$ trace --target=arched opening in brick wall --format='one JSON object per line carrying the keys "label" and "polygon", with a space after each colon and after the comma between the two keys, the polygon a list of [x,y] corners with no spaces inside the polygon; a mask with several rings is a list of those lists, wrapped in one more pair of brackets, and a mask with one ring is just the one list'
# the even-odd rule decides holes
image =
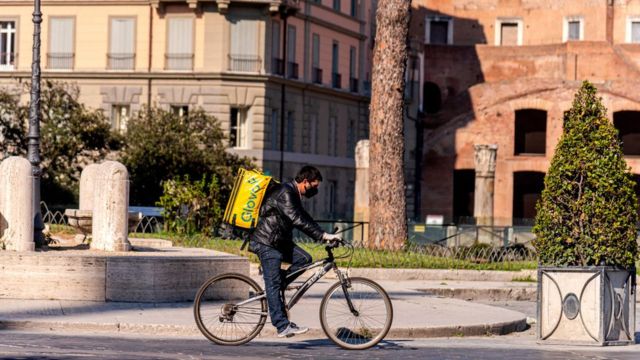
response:
{"label": "arched opening in brick wall", "polygon": [[533,109],[520,109],[515,111],[515,124],[514,149],[515,155],[545,154],[546,144],[547,113],[545,110]]}
{"label": "arched opening in brick wall", "polygon": [[423,85],[423,109],[425,113],[430,114],[434,114],[440,111],[442,104],[442,98],[440,89],[438,85],[432,82],[425,82]]}
{"label": "arched opening in brick wall", "polygon": [[453,218],[455,223],[465,222],[473,217],[474,205],[475,181],[475,170],[471,169],[460,169],[458,170],[454,170],[453,183]]}
{"label": "arched opening in brick wall", "polygon": [[624,155],[636,156],[640,155],[640,111],[618,111],[613,114],[614,125],[618,131],[620,140],[622,141],[622,147]]}
{"label": "arched opening in brick wall", "polygon": [[524,171],[522,172],[515,172],[513,176],[513,225],[530,224],[535,217],[536,213],[536,204],[540,197],[544,186],[544,179],[545,173],[532,171]]}

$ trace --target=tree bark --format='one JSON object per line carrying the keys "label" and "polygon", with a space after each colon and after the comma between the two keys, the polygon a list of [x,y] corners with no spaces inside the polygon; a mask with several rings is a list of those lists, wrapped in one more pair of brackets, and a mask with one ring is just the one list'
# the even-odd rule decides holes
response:
{"label": "tree bark", "polygon": [[377,27],[372,74],[372,93],[370,117],[370,181],[369,185],[370,205],[369,247],[384,249],[400,249],[407,240],[407,224],[404,167],[404,138],[403,123],[405,72],[407,57],[407,38],[411,0],[379,0],[376,16]]}

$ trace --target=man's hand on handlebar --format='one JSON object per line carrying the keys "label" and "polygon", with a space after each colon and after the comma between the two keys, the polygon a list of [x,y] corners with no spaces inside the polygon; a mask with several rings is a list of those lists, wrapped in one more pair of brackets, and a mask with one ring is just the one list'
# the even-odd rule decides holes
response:
{"label": "man's hand on handlebar", "polygon": [[329,247],[334,248],[335,248],[341,245],[344,241],[341,236],[342,235],[336,234],[323,233],[323,238],[322,238],[324,242],[328,244]]}

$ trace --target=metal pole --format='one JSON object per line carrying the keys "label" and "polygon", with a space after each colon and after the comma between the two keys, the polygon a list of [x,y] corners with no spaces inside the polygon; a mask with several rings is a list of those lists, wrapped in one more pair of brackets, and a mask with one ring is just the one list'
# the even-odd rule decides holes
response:
{"label": "metal pole", "polygon": [[281,8],[281,17],[283,20],[283,24],[284,28],[283,33],[283,49],[282,53],[283,71],[283,81],[281,87],[281,103],[280,110],[281,114],[280,118],[280,154],[279,177],[280,181],[283,182],[284,152],[285,119],[285,80],[287,76],[287,57],[287,35],[288,31],[287,26],[287,19],[289,15],[288,11],[286,7]]}
{"label": "metal pole", "polygon": [[29,120],[28,145],[28,152],[27,157],[32,166],[34,201],[33,207],[34,213],[34,240],[37,247],[40,247],[44,245],[42,233],[44,226],[40,209],[40,183],[41,175],[39,147],[40,143],[40,80],[41,76],[40,63],[41,32],[42,14],[40,8],[40,0],[34,0],[33,25],[34,23],[33,46],[32,75],[31,84]]}

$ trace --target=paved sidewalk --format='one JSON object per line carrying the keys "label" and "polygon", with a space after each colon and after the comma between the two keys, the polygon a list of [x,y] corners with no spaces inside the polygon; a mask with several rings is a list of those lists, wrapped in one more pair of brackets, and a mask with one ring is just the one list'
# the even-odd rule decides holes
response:
{"label": "paved sidewalk", "polygon": [[[149,303],[87,302],[51,300],[22,300],[0,299],[0,329],[23,329],[120,332],[127,333],[175,335],[198,335],[199,331],[195,325],[191,303]],[[394,308],[394,321],[388,338],[398,338],[483,335],[490,333],[501,334],[524,330],[526,326],[526,315],[519,312],[497,307],[455,299],[432,296],[420,290],[433,286],[434,282],[414,280],[402,281],[380,280],[379,282],[391,296]],[[324,279],[315,285],[291,311],[291,319],[301,325],[308,326],[311,330],[307,336],[324,337],[319,320],[319,305],[325,291],[336,280]],[[260,336],[268,338],[275,336],[274,328],[268,323]]]}

